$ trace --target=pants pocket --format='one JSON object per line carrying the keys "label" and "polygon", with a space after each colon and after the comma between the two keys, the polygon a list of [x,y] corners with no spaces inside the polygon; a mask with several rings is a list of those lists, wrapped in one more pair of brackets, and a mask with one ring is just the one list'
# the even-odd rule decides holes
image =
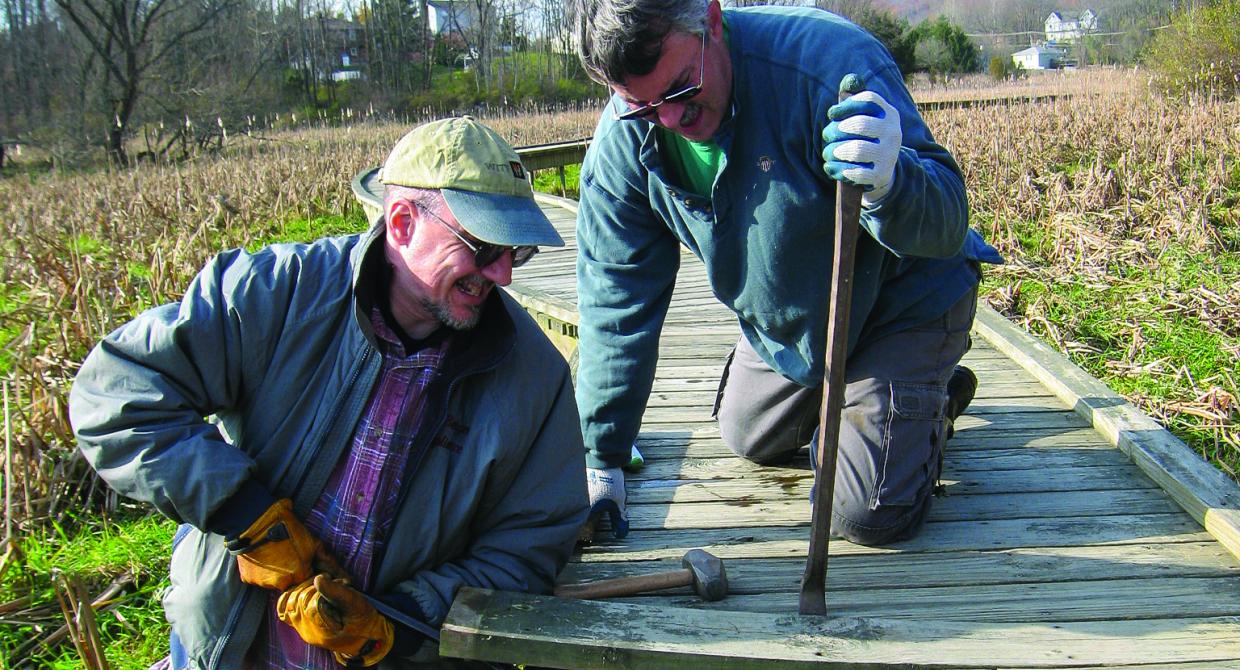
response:
{"label": "pants pocket", "polygon": [[884,506],[907,506],[916,504],[933,489],[947,397],[945,387],[936,384],[914,383],[893,381],[890,385],[889,407],[882,437],[882,458],[871,504],[871,510]]}
{"label": "pants pocket", "polygon": [[736,352],[735,345],[726,358],[718,386],[711,414],[711,418],[717,418],[722,401],[731,368]]}

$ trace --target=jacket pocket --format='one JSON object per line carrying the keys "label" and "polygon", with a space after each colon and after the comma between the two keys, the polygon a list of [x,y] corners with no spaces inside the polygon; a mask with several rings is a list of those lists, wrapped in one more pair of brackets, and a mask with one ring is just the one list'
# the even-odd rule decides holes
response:
{"label": "jacket pocket", "polygon": [[881,436],[881,460],[873,498],[869,508],[876,509],[882,506],[907,506],[915,504],[925,490],[935,483],[931,481],[933,460],[936,460],[943,427],[944,411],[947,397],[945,389],[942,385],[893,381],[890,385],[889,405]]}

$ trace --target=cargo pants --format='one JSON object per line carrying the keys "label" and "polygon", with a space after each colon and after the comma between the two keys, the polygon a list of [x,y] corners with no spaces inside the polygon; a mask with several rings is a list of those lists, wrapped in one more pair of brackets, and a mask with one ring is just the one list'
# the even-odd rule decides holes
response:
{"label": "cargo pants", "polygon": [[[937,482],[946,433],[947,382],[970,345],[969,332],[975,315],[977,295],[975,287],[940,317],[910,329],[870,342],[861,342],[846,362],[846,390],[842,414],[832,515],[832,533],[858,544],[880,545],[914,536],[924,524]],[[815,442],[823,388],[799,386],[770,368],[742,335],[728,359],[720,383],[715,408],[722,439],[735,454],[759,464],[774,465],[789,462],[801,447]]]}

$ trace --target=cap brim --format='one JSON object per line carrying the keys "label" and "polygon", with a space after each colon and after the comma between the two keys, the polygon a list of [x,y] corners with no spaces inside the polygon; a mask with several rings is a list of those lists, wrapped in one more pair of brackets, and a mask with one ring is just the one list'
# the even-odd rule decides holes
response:
{"label": "cap brim", "polygon": [[450,210],[464,229],[481,241],[504,246],[564,246],[564,241],[534,200],[527,197],[502,195],[444,188],[441,192]]}

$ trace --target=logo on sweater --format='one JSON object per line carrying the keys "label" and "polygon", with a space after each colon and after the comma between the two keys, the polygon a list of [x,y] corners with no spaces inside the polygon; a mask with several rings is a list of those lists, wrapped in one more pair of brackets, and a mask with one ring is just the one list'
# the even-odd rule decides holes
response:
{"label": "logo on sweater", "polygon": [[769,171],[773,167],[774,161],[768,156],[764,155],[757,160],[757,165],[764,173]]}

